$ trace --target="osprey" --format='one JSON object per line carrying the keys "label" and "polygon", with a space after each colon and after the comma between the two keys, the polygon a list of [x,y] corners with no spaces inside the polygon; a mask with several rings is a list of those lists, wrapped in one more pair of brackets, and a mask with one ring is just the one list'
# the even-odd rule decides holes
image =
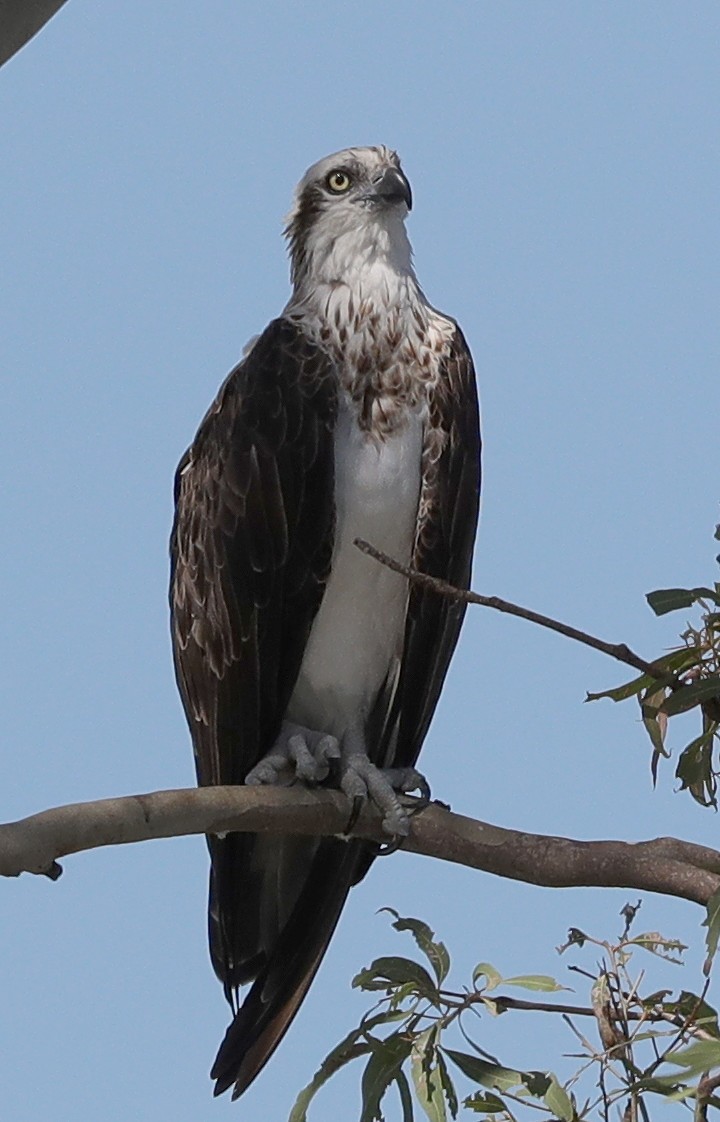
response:
{"label": "osprey", "polygon": [[[415,277],[404,221],[411,207],[411,190],[395,152],[381,146],[342,150],[312,165],[299,184],[287,224],[293,293],[285,309],[252,344],[225,381],[176,473],[170,602],[175,670],[192,736],[199,784],[335,784],[355,802],[368,797],[382,812],[384,830],[396,839],[408,833],[408,817],[397,794],[425,787],[415,767],[459,634],[465,607],[413,583],[357,550],[355,538],[363,538],[399,561],[465,589],[469,580],[479,501],[480,449],[476,386],[471,356],[458,324],[429,305]],[[366,841],[238,833],[210,838],[209,938],[212,961],[234,1015],[212,1070],[217,1095],[234,1084],[234,1098],[248,1087],[281,1040],[316,974],[351,886],[363,877],[378,849]],[[238,987],[254,983],[239,1008]]]}

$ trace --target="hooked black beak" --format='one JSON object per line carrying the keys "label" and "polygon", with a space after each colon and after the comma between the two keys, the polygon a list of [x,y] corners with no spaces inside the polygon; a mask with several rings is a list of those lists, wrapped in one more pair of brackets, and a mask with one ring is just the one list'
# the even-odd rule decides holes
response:
{"label": "hooked black beak", "polygon": [[410,185],[404,174],[398,168],[390,167],[384,171],[380,177],[374,181],[369,197],[379,202],[391,204],[400,202],[404,202],[409,212],[412,208],[412,194]]}

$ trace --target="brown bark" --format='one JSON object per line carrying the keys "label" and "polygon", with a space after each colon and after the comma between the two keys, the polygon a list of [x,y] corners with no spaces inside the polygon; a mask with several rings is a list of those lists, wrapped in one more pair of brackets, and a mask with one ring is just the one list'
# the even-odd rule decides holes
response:
{"label": "brown bark", "polygon": [[[59,858],[88,849],[173,836],[240,831],[322,835],[341,834],[348,822],[350,806],[344,796],[335,791],[260,787],[212,787],[164,791],[76,804],[48,810],[13,823],[0,825],[0,875],[16,876],[23,872],[60,876]],[[411,834],[403,843],[401,849],[456,863],[510,879],[551,887],[612,886],[651,891],[704,904],[720,886],[720,852],[670,837],[634,843],[611,840],[581,841],[506,829],[462,816],[433,804],[412,817]],[[363,811],[352,833],[383,842],[378,815],[369,807]]]}

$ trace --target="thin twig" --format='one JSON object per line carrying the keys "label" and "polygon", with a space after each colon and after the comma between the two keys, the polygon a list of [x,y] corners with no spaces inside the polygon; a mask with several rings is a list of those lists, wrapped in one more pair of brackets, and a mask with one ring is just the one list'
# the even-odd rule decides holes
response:
{"label": "thin twig", "polygon": [[707,1074],[700,1079],[697,1088],[696,1096],[697,1110],[697,1116],[700,1122],[707,1122],[707,1108],[714,1093],[720,1086],[720,1075],[711,1076]]}
{"label": "thin twig", "polygon": [[567,1014],[563,1014],[562,1018],[577,1038],[585,1050],[587,1054],[593,1062],[602,1060],[604,1053],[598,1053],[592,1044],[580,1031],[572,1022],[570,1018]]}
{"label": "thin twig", "polygon": [[[569,1016],[597,1017],[597,1013],[592,1007],[555,1002],[524,999],[502,994],[470,993],[463,994],[442,990],[443,1001],[459,1013],[490,1002],[501,1012],[508,1010],[554,1013],[560,1013],[565,1020]],[[616,1008],[608,1012],[608,1020],[612,1023],[628,1024],[637,1022],[638,1026],[650,1023],[665,1023],[676,1029],[688,1030],[687,1019],[679,1014],[666,1012],[656,1009],[632,1009],[620,1010]],[[711,1034],[699,1029],[693,1029],[694,1035],[704,1039],[712,1039]],[[634,997],[634,992],[627,993],[622,992],[622,998],[627,1005]],[[624,1047],[632,1038],[628,1038],[620,1043]],[[611,1046],[616,1049],[619,1045],[615,1043]]]}
{"label": "thin twig", "polygon": [[470,590],[460,589],[439,578],[418,571],[397,561],[361,538],[356,538],[353,543],[362,552],[413,582],[456,602],[479,605],[521,618],[597,650],[651,677],[656,681],[674,690],[683,687],[681,679],[676,675],[658,668],[652,663],[640,657],[625,644],[610,643],[590,634],[551,618],[495,596],[485,596]]}
{"label": "thin twig", "polygon": [[643,1071],[643,1079],[653,1075],[659,1066],[664,1063],[669,1053],[677,1049],[679,1045],[683,1043],[687,1034],[693,1032],[695,1018],[705,1000],[710,984],[710,978],[707,978],[702,990],[690,1012],[680,1022],[677,1033],[673,1036],[657,1060]]}
{"label": "thin twig", "polygon": [[[596,1012],[590,1007],[557,1003],[533,1001],[500,995],[496,997],[494,995],[488,999],[501,1008],[500,1012],[506,1009],[558,1013],[568,1016],[577,1016],[594,1017]],[[615,1010],[610,1017],[610,1021],[650,1023],[664,1022],[676,1028],[686,1027],[686,1020],[677,1014],[663,1013],[656,1010],[628,1010],[625,1014]],[[473,1003],[478,1002],[480,995],[472,995]]]}

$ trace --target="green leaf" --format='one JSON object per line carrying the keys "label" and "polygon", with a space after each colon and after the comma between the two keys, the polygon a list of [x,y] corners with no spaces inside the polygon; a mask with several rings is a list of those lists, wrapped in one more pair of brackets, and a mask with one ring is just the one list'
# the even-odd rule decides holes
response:
{"label": "green leaf", "polygon": [[[665,1000],[672,992],[670,989],[661,989],[650,994],[644,997],[637,996],[644,1009],[649,1011],[655,1006],[664,1004]],[[668,1008],[672,1007],[674,1003],[668,1002]]]}
{"label": "green leaf", "polygon": [[691,1018],[694,1025],[703,1029],[705,1033],[720,1040],[720,1028],[718,1024],[718,1013],[713,1007],[698,995],[688,991],[681,991],[676,1002],[668,1002],[666,1006],[670,1011],[686,1019]]}
{"label": "green leaf", "polygon": [[550,976],[542,975],[522,975],[504,979],[504,985],[512,985],[536,992],[557,992],[570,989],[562,985]]}
{"label": "green leaf", "polygon": [[656,679],[647,674],[644,674],[634,679],[617,687],[603,691],[594,693],[588,692],[585,699],[586,702],[605,698],[609,698],[616,702],[625,700],[656,684]]}
{"label": "green leaf", "polygon": [[682,965],[681,958],[672,957],[673,953],[680,955],[687,949],[687,945],[676,939],[670,939],[657,932],[644,932],[626,941],[627,946],[636,946],[676,964]]}
{"label": "green leaf", "polygon": [[478,1113],[493,1114],[503,1112],[506,1110],[505,1102],[497,1096],[493,1094],[483,1094],[479,1093],[465,1099],[463,1104],[466,1108]]}
{"label": "green leaf", "polygon": [[418,995],[416,984],[413,982],[407,982],[394,988],[389,999],[391,1007],[396,1010],[402,1015],[406,1015],[406,1011],[402,1009],[405,1002],[411,998],[417,1001]]}
{"label": "green leaf", "polygon": [[[670,673],[676,674],[689,669],[703,661],[703,651],[695,646],[684,646],[654,660],[651,664],[653,668],[660,675]],[[588,693],[585,700],[589,701],[607,697],[617,702],[624,700],[643,691],[648,691],[657,686],[658,680],[654,675],[644,673],[636,678],[617,687],[597,693]]]}
{"label": "green leaf", "polygon": [[707,913],[702,925],[707,928],[706,942],[707,954],[703,969],[705,976],[709,975],[711,965],[717,951],[720,934],[720,888],[711,897],[707,905]]}
{"label": "green leaf", "polygon": [[683,645],[652,661],[653,670],[675,673],[684,671],[702,662],[704,655],[704,650],[700,647],[693,645]]}
{"label": "green leaf", "polygon": [[323,1084],[342,1067],[355,1059],[372,1051],[374,1038],[368,1039],[368,1035],[378,1026],[405,1018],[405,1014],[386,1009],[376,1014],[363,1017],[359,1026],[350,1032],[326,1057],[310,1083],[299,1093],[287,1122],[306,1122],[306,1113],[311,1100]]}
{"label": "green leaf", "polygon": [[669,755],[664,745],[667,728],[668,717],[661,709],[667,694],[667,689],[663,687],[658,688],[656,687],[644,692],[640,699],[641,713],[643,724],[649,736],[656,755],[664,755],[667,759]]}
{"label": "green leaf", "polygon": [[681,1078],[688,1079],[714,1069],[720,1066],[720,1041],[714,1040],[703,1040],[694,1042],[686,1048],[678,1051],[669,1052],[666,1057],[666,1061],[684,1069]]}
{"label": "green leaf", "polygon": [[544,1101],[549,1110],[562,1122],[572,1122],[576,1117],[576,1112],[569,1096],[565,1090],[559,1083],[556,1077],[552,1074],[549,1088],[544,1096]]}
{"label": "green leaf", "polygon": [[411,1056],[411,1073],[417,1099],[431,1122],[446,1122],[447,1117],[441,1075],[437,1065],[437,1053],[435,1042],[437,1035],[437,1027],[433,1026],[417,1037],[413,1045]]}
{"label": "green leaf", "polygon": [[553,1073],[539,1071],[521,1072],[523,1086],[529,1094],[538,1099],[542,1099],[547,1107],[560,1122],[573,1122],[576,1116],[572,1101]]}
{"label": "green leaf", "polygon": [[459,1105],[456,1090],[448,1069],[445,1059],[439,1048],[436,1052],[437,1067],[439,1071],[442,1089],[453,1120],[457,1116]]}
{"label": "green leaf", "polygon": [[398,1010],[387,1006],[377,1013],[373,1013],[371,1009],[361,1020],[357,1031],[359,1036],[366,1038],[373,1030],[379,1026],[405,1020],[408,1016],[407,1010]]}
{"label": "green leaf", "polygon": [[568,931],[566,943],[557,948],[558,953],[563,953],[572,946],[578,946],[582,948],[589,937],[586,933],[575,927],[571,927]]}
{"label": "green leaf", "polygon": [[523,1082],[523,1077],[521,1073],[515,1070],[505,1068],[500,1065],[484,1061],[473,1055],[445,1048],[444,1052],[468,1078],[484,1087],[495,1090],[506,1091]]}
{"label": "green leaf", "polygon": [[399,1070],[395,1080],[400,1097],[403,1114],[403,1122],[414,1122],[414,1115],[412,1097],[407,1077],[403,1071]]}
{"label": "green leaf", "polygon": [[397,1076],[404,1061],[410,1054],[413,1042],[412,1037],[396,1032],[381,1042],[373,1042],[372,1051],[364,1070],[361,1082],[362,1108],[360,1122],[382,1122],[381,1102],[389,1086],[397,1080]]}
{"label": "green leaf", "polygon": [[398,931],[410,930],[419,948],[427,957],[434,971],[438,985],[442,984],[450,969],[450,958],[444,943],[435,941],[435,934],[429,926],[421,920],[410,917],[402,917],[392,908],[388,907],[381,909],[395,916],[395,922],[391,925]]}
{"label": "green leaf", "polygon": [[720,676],[713,675],[702,679],[672,692],[662,704],[661,711],[669,716],[687,711],[705,701],[720,698]]}
{"label": "green leaf", "polygon": [[[677,1097],[675,1093],[677,1091],[680,1081],[678,1076],[664,1075],[666,1076],[658,1076],[642,1077],[638,1078],[636,1085],[638,1091],[653,1093],[661,1096],[672,1101]],[[685,1094],[685,1089],[681,1093],[681,1097]]]}
{"label": "green leaf", "polygon": [[418,993],[434,1001],[438,1000],[438,991],[427,971],[418,962],[402,957],[382,957],[377,959],[367,968],[359,972],[352,981],[352,987],[367,990],[388,990],[398,985],[412,983]]}
{"label": "green leaf", "polygon": [[656,590],[647,594],[646,598],[654,613],[659,616],[674,611],[690,607],[699,599],[709,599],[716,603],[720,602],[715,592],[708,588],[700,587],[695,589],[672,588]]}
{"label": "green leaf", "polygon": [[696,801],[705,806],[715,806],[716,781],[712,765],[714,725],[711,725],[706,731],[686,746],[679,756],[675,774],[680,781],[682,789],[688,789]]}
{"label": "green leaf", "polygon": [[522,1081],[524,1086],[530,1095],[537,1098],[544,1098],[552,1082],[552,1077],[544,1072],[538,1071],[522,1072]]}
{"label": "green leaf", "polygon": [[308,1108],[317,1091],[340,1069],[353,1060],[371,1051],[371,1046],[368,1042],[356,1043],[361,1030],[355,1029],[328,1054],[308,1085],[299,1092],[289,1116],[288,1122],[306,1122]]}
{"label": "green leaf", "polygon": [[[490,991],[496,988],[503,980],[502,976],[491,964],[482,962],[476,965],[472,974],[472,981],[477,990]],[[477,981],[484,976],[487,982],[481,986],[477,986]]]}

